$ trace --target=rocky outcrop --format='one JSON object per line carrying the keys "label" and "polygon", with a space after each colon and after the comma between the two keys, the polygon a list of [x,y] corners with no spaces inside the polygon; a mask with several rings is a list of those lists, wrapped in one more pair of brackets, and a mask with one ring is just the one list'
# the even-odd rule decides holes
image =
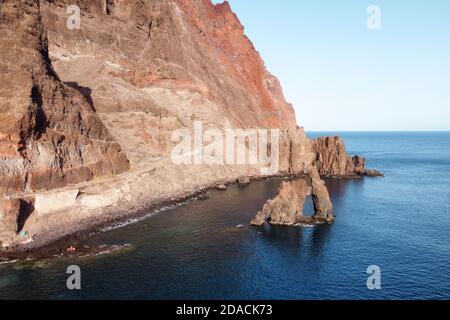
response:
{"label": "rocky outcrop", "polygon": [[310,177],[311,177],[312,185],[311,193],[315,212],[314,217],[317,222],[325,222],[329,223],[335,220],[333,213],[333,208],[332,204],[327,187],[325,186],[325,182],[321,179],[316,167],[313,167]]}
{"label": "rocky outcrop", "polygon": [[[321,180],[315,168],[309,175],[296,181],[282,182],[277,195],[274,199],[268,200],[262,209],[251,222],[252,225],[258,226],[262,225],[267,221],[274,225],[285,225],[289,226],[298,225],[313,225],[333,222],[335,218],[332,212],[333,208],[325,183]],[[311,217],[305,216],[303,212],[305,201],[308,196],[312,196],[315,214]]]}
{"label": "rocky outcrop", "polygon": [[7,239],[12,239],[16,234],[19,228],[19,221],[22,205],[21,200],[17,199],[11,199],[2,197],[0,200],[0,241]]}
{"label": "rocky outcrop", "polygon": [[282,182],[277,195],[274,199],[269,200],[262,209],[251,222],[254,225],[260,225],[264,224],[266,220],[269,220],[271,224],[278,225],[294,225],[299,219],[303,217],[303,209],[306,198],[309,192],[308,191],[309,188],[305,180],[301,179],[296,181]]}
{"label": "rocky outcrop", "polygon": [[128,162],[118,143],[113,139],[88,101],[80,92],[64,84],[54,71],[49,56],[47,32],[42,20],[42,1],[22,1],[6,0],[1,3],[0,14],[0,31],[3,35],[0,50],[0,192],[32,191],[48,189],[89,180],[96,176],[119,173],[128,169]]}
{"label": "rocky outcrop", "polygon": [[352,157],[347,154],[346,148],[343,139],[337,136],[332,137],[323,137],[312,140],[312,150],[315,155],[315,159],[313,162],[318,171],[321,176],[344,177],[352,178],[366,175],[369,176],[383,176],[383,174],[375,170],[366,170],[365,165],[366,161],[364,157],[356,155]]}

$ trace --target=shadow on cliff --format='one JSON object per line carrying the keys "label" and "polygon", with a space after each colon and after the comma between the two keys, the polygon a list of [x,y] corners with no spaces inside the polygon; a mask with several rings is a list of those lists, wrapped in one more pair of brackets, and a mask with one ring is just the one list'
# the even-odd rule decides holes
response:
{"label": "shadow on cliff", "polygon": [[36,134],[36,139],[39,140],[41,136],[45,133],[48,126],[48,120],[46,115],[44,111],[44,107],[42,95],[40,88],[36,85],[32,86],[31,97],[33,103],[36,108],[35,112],[36,118],[36,124],[34,129]]}
{"label": "shadow on cliff", "polygon": [[18,228],[17,232],[18,232],[22,231],[26,222],[31,215],[34,211],[35,209],[33,204],[25,201],[24,200],[20,200],[20,210],[19,215],[17,219],[17,224]]}
{"label": "shadow on cliff", "polygon": [[71,88],[76,90],[83,95],[86,100],[86,101],[90,106],[92,109],[92,111],[96,112],[96,110],[94,106],[94,102],[92,98],[92,89],[88,87],[85,87],[81,86],[76,82],[64,82],[64,84]]}

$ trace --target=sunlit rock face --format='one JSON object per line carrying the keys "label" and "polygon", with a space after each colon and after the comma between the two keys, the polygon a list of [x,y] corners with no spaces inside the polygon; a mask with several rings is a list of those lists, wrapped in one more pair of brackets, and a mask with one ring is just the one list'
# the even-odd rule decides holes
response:
{"label": "sunlit rock face", "polygon": [[48,33],[50,58],[57,73],[65,83],[72,83],[90,93],[95,109],[107,126],[129,154],[132,164],[141,162],[143,154],[150,157],[170,151],[170,132],[177,127],[193,128],[193,121],[203,121],[205,125],[223,128],[269,128],[296,129],[296,122],[292,106],[285,101],[278,80],[266,71],[263,61],[244,32],[242,25],[227,3],[214,5],[209,1],[176,0],[130,1],[91,1],[78,1],[82,13],[81,30],[69,30],[66,26],[67,14],[62,1],[44,2],[41,10],[44,24]]}
{"label": "sunlit rock face", "polygon": [[15,235],[19,228],[19,221],[21,209],[21,201],[17,199],[11,199],[3,197],[0,197],[0,239],[6,239],[11,238]]}
{"label": "sunlit rock face", "polygon": [[[5,36],[2,41],[0,66],[2,70],[0,88],[0,188],[6,192],[33,191],[56,188],[89,180],[97,176],[116,174],[128,170],[130,161],[132,167],[145,166],[148,161],[168,155],[172,147],[171,134],[176,128],[192,128],[194,121],[202,121],[208,126],[223,128],[281,128],[286,148],[280,158],[287,160],[292,133],[297,130],[293,108],[285,101],[279,81],[267,71],[262,60],[250,41],[244,34],[244,29],[227,2],[215,6],[208,0],[129,0],[79,0],[75,2],[66,0],[16,1],[3,1],[0,11],[0,28]],[[68,12],[68,7],[74,4],[80,7],[80,29],[69,28],[67,24],[73,12]],[[286,162],[280,170],[289,171],[290,164]]]}
{"label": "sunlit rock face", "polygon": [[353,178],[363,176],[384,176],[381,172],[374,170],[370,170],[366,169],[366,158],[357,155],[353,156],[348,155],[346,149],[343,139],[337,136],[333,136],[331,137],[322,137],[312,140],[311,144],[311,148],[315,158],[313,162],[317,168],[320,175],[324,176],[341,177]]}

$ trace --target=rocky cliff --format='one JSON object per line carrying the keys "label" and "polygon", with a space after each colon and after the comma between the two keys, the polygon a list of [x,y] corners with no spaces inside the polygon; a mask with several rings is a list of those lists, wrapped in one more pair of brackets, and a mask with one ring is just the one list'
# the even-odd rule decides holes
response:
{"label": "rocky cliff", "polygon": [[324,176],[352,178],[360,176],[383,176],[383,174],[375,170],[370,170],[366,169],[366,158],[356,155],[352,157],[347,154],[346,148],[343,139],[337,136],[331,137],[323,137],[312,140],[312,150],[315,155],[314,165],[316,166],[320,175]]}
{"label": "rocky cliff", "polygon": [[[82,229],[87,225],[103,223],[187,196],[205,188],[244,177],[261,175],[260,164],[175,164],[170,155],[174,147],[173,132],[181,129],[193,134],[197,122],[205,128],[226,129],[280,129],[279,150],[279,165],[273,174],[310,174],[316,165],[323,170],[348,170],[339,164],[329,167],[326,154],[333,147],[322,148],[319,143],[310,143],[302,128],[297,127],[292,106],[285,101],[279,81],[266,70],[264,63],[251,42],[245,35],[243,27],[227,2],[215,5],[205,0],[0,0],[0,71],[0,192],[4,196],[0,201],[0,224],[8,235],[23,229],[34,236],[35,243],[42,243],[56,237]],[[275,153],[275,145],[266,141],[271,154]],[[11,239],[3,238],[4,247],[10,245]],[[74,19],[79,18],[79,24],[70,24]]]}
{"label": "rocky cliff", "polygon": [[[121,172],[129,168],[123,147],[134,165],[149,157],[153,157],[169,152],[167,132],[178,126],[191,127],[193,120],[205,120],[208,124],[223,127],[259,127],[296,128],[292,107],[284,101],[278,80],[267,72],[261,59],[251,43],[243,34],[243,27],[227,3],[214,5],[209,1],[173,1],[163,0],[141,1],[98,0],[80,1],[12,1],[2,1],[0,12],[0,29],[4,35],[0,55],[2,78],[0,84],[1,109],[0,134],[0,189],[8,191],[17,191],[50,189],[91,179],[95,176]],[[81,10],[80,30],[67,28],[69,5],[77,4]]]}
{"label": "rocky cliff", "polygon": [[2,35],[0,52],[0,191],[5,192],[44,190],[89,180],[98,175],[115,174],[128,170],[128,161],[120,146],[112,137],[94,111],[94,106],[78,91],[64,84],[54,70],[49,57],[47,32],[42,20],[42,9],[38,1],[2,1],[0,9],[0,31]]}

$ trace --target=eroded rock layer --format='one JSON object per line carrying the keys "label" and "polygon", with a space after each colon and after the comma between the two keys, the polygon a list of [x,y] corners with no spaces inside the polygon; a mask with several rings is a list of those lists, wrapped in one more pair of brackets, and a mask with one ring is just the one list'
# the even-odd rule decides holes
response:
{"label": "eroded rock layer", "polygon": [[63,84],[53,70],[48,53],[48,41],[45,28],[42,22],[40,1],[21,1],[7,0],[1,2],[0,13],[0,30],[2,34],[0,55],[0,191],[9,193],[20,191],[27,191],[48,189],[89,180],[95,176],[120,173],[128,169],[128,161],[120,146],[111,136],[86,99],[77,91]]}
{"label": "eroded rock layer", "polygon": [[19,223],[20,215],[22,207],[20,199],[12,199],[0,197],[0,239],[5,239],[13,237],[19,229]]}

